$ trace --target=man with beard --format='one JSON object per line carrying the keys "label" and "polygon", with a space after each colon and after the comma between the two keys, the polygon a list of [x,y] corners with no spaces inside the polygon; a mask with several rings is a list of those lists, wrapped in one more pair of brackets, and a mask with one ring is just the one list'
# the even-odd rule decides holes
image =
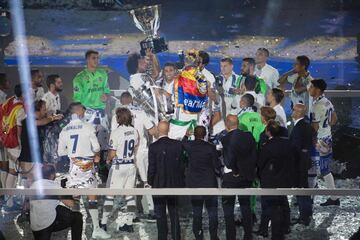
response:
{"label": "man with beard", "polygon": [[[241,65],[241,73],[239,81],[239,88],[235,90],[236,96],[233,100],[232,105],[232,109],[237,109],[242,95],[245,94],[245,91],[250,91],[254,90],[256,94],[260,95],[262,93],[262,97],[266,96],[267,87],[265,81],[259,77],[255,76],[255,60],[252,58],[244,58]],[[244,87],[246,77],[253,77],[257,80],[255,84],[254,89],[246,89],[246,87]]]}
{"label": "man with beard", "polygon": [[174,91],[174,81],[177,75],[177,70],[175,64],[173,63],[167,62],[169,63],[165,63],[162,73],[162,75],[160,79],[156,82],[158,86],[159,86],[165,91],[162,93],[168,97],[170,97],[173,95]]}
{"label": "man with beard", "polygon": [[210,57],[208,53],[204,51],[199,51],[199,56],[200,60],[199,67],[201,71],[201,72],[205,77],[210,84],[211,87],[213,87],[213,85],[215,82],[215,77],[210,71],[205,68],[209,63],[210,61]]}
{"label": "man with beard", "polygon": [[44,77],[42,72],[38,69],[32,69],[31,71],[32,89],[31,89],[33,96],[33,100],[35,101],[40,100],[43,98],[44,94],[44,90],[42,86],[42,84]]}
{"label": "man with beard", "polygon": [[161,88],[160,92],[162,96],[164,104],[165,102],[166,104],[164,105],[166,112],[171,112],[173,111],[174,93],[174,81],[178,74],[178,72],[175,64],[173,63],[167,62],[169,63],[165,63],[160,79],[156,81],[156,84]]}
{"label": "man with beard", "polygon": [[[60,111],[61,107],[60,97],[59,93],[63,90],[63,84],[62,80],[60,76],[56,74],[53,74],[48,76],[46,80],[46,84],[48,88],[48,92],[43,96],[42,100],[46,103],[47,115],[49,117],[55,117],[62,116]],[[60,122],[56,121],[50,124],[43,128],[44,139],[43,144],[44,152],[43,159],[44,157],[44,162],[49,163],[55,163],[59,157],[56,152],[58,144],[58,140],[61,129]]]}
{"label": "man with beard", "polygon": [[246,80],[244,79],[248,76],[256,76],[256,86],[255,91],[258,95],[260,93],[264,95],[265,96],[266,95],[267,87],[265,81],[261,78],[257,77],[255,74],[255,59],[251,58],[244,58],[242,62],[241,69],[241,76],[240,85],[244,84],[243,83],[242,79]]}
{"label": "man with beard", "polygon": [[46,102],[46,107],[48,115],[53,115],[59,112],[61,108],[60,97],[59,93],[63,90],[63,84],[62,80],[60,76],[56,74],[52,74],[47,77],[46,83],[49,91],[44,95],[42,99]]}
{"label": "man with beard", "polygon": [[200,58],[199,51],[195,49],[191,49],[186,52],[185,59],[185,67],[176,79],[174,83],[175,106],[174,115],[170,122],[169,138],[176,139],[182,139],[188,129],[193,130],[196,125],[203,125],[207,127],[208,118],[207,115],[208,111],[207,110],[206,104],[208,104],[208,97],[211,95],[210,82],[202,72],[200,67],[202,59]]}
{"label": "man with beard", "polygon": [[146,52],[146,56],[141,56],[141,55],[137,53],[133,53],[129,55],[127,62],[127,68],[128,72],[130,75],[130,86],[137,90],[143,86],[146,82],[148,76],[153,81],[157,79],[159,75],[160,69],[158,61],[155,55],[149,50],[147,51]]}

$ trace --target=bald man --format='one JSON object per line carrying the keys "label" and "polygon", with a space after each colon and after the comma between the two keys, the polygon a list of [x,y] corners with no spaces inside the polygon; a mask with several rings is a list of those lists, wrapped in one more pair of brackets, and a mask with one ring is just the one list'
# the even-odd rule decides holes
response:
{"label": "bald man", "polygon": [[[315,187],[309,180],[316,180],[316,165],[313,172],[311,154],[314,149],[313,140],[315,136],[313,129],[310,124],[305,121],[304,118],[307,112],[307,107],[303,104],[296,104],[293,109],[292,117],[294,122],[294,127],[290,135],[290,140],[294,149],[295,161],[294,177],[295,177],[294,187],[303,188]],[[300,217],[296,221],[296,223],[308,226],[310,223],[312,215],[312,201],[310,196],[297,196],[297,199],[299,207]],[[309,186],[309,183],[312,184],[312,186]]]}
{"label": "bald man", "polygon": [[[187,141],[187,136],[183,141],[183,145],[188,157],[188,169],[186,179],[187,187],[192,188],[218,188],[217,175],[219,176],[221,169],[221,164],[218,158],[218,154],[214,145],[204,140],[207,132],[205,126],[197,126],[194,130],[195,141]],[[203,207],[205,206],[207,210],[209,219],[209,226],[210,240],[218,240],[217,232],[218,228],[218,196],[192,196],[191,201],[193,212],[193,232],[196,240],[204,240],[204,231],[202,227]]]}
{"label": "bald man", "polygon": [[[149,146],[149,153],[148,184],[154,188],[179,188],[184,187],[184,172],[183,147],[180,141],[171,139],[168,137],[169,129],[169,122],[161,121],[158,125],[158,129],[159,139]],[[176,196],[153,196],[155,211],[157,218],[158,240],[166,240],[168,232],[166,209],[167,207],[171,220],[171,234],[173,240],[181,240],[179,218],[177,206],[178,202]]]}
{"label": "bald man", "polygon": [[[225,188],[250,188],[255,178],[255,167],[257,156],[256,143],[251,133],[238,129],[238,119],[236,115],[228,115],[226,118],[226,128],[228,132],[221,140],[223,148],[224,168],[224,173],[222,187]],[[222,196],[222,203],[224,214],[226,229],[226,239],[231,240],[236,239],[236,233],[234,217],[234,207],[236,196]],[[252,214],[250,206],[250,196],[238,196],[243,219],[244,235],[244,240],[252,240]]]}

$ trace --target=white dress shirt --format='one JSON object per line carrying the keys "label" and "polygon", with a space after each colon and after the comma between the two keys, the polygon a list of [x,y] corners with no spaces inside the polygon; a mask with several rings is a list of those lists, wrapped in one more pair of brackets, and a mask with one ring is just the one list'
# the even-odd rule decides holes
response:
{"label": "white dress shirt", "polygon": [[265,64],[264,67],[260,68],[259,69],[257,65],[255,68],[255,75],[260,78],[264,80],[269,90],[270,89],[275,88],[279,86],[278,80],[279,78],[279,73],[277,69],[268,64]]}
{"label": "white dress shirt", "polygon": [[[30,223],[32,231],[39,231],[44,229],[48,227],[55,221],[57,213],[56,212],[56,208],[60,203],[60,201],[55,199],[46,199],[42,200],[30,200]],[[60,189],[60,186],[54,181],[46,179],[41,179],[36,181],[31,185],[30,189]]]}
{"label": "white dress shirt", "polygon": [[274,111],[275,109],[276,115],[276,119],[280,124],[283,127],[287,128],[287,120],[286,115],[284,109],[281,105],[282,104],[279,104],[273,107]]}

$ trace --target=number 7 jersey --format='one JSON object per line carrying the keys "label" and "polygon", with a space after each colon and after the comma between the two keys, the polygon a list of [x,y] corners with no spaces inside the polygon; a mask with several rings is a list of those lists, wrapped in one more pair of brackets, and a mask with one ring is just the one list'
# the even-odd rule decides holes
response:
{"label": "number 7 jersey", "polygon": [[326,137],[331,136],[331,127],[330,125],[332,114],[335,110],[333,104],[323,95],[316,99],[314,100],[312,105],[311,112],[311,122],[314,123],[319,123],[319,128],[317,134],[317,138],[320,139]]}
{"label": "number 7 jersey", "polygon": [[134,163],[135,155],[135,148],[139,143],[139,135],[137,131],[134,127],[130,126],[126,126],[122,125],[112,131],[110,136],[109,145],[109,149],[112,150],[116,151],[116,159],[113,159],[113,164],[120,163]]}
{"label": "number 7 jersey", "polygon": [[96,131],[94,127],[90,123],[84,122],[79,119],[73,119],[69,124],[64,127],[60,134],[59,138],[58,153],[60,157],[66,155],[70,158],[82,157],[80,158],[94,157],[95,153],[100,151],[100,146],[96,136]]}

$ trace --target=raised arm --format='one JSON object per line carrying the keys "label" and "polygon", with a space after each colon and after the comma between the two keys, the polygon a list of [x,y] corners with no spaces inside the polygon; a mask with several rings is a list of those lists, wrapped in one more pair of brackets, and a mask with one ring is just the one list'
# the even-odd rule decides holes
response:
{"label": "raised arm", "polygon": [[280,77],[278,81],[279,85],[280,83],[280,88],[284,89],[285,88],[285,84],[288,83],[288,78],[289,76],[294,74],[294,70],[293,69],[285,73],[281,76]]}

